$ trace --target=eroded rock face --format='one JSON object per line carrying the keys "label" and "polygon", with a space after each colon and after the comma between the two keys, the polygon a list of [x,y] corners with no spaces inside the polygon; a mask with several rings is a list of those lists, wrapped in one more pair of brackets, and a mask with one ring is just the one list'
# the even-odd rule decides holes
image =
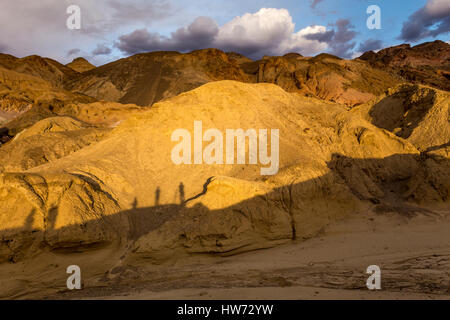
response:
{"label": "eroded rock face", "polygon": [[65,87],[73,91],[81,92],[98,99],[148,106],[162,100],[196,88],[208,82],[222,80],[234,80],[249,83],[274,83],[289,92],[294,92],[348,105],[360,104],[368,101],[401,81],[400,79],[380,70],[371,67],[364,61],[347,61],[331,55],[323,54],[313,58],[305,58],[298,54],[289,54],[282,57],[266,57],[258,61],[253,61],[235,53],[225,53],[216,49],[206,49],[184,54],[173,52],[157,52],[140,54],[108,64],[84,73],[80,76],[68,81]]}
{"label": "eroded rock face", "polygon": [[[287,91],[352,106],[368,102],[383,93],[389,88],[406,81],[428,84],[437,88],[448,90],[449,58],[449,45],[441,41],[436,41],[412,47],[405,45],[384,49],[377,53],[369,52],[354,60],[349,61],[327,54],[323,54],[310,58],[293,53],[280,57],[268,57],[255,61],[233,52],[226,53],[216,49],[200,50],[185,54],[174,52],[156,52],[139,54],[96,68],[84,59],[80,58],[65,66],[53,60],[32,55],[21,59],[0,53],[0,110],[7,111],[6,109],[22,110],[38,103],[53,101],[74,101],[83,103],[101,100],[146,106],[150,106],[157,102],[196,88],[211,81],[234,80],[249,83],[275,83]],[[17,78],[19,74],[20,86],[15,82],[14,88],[4,81],[5,71]],[[21,111],[11,115],[0,115],[5,122],[18,115]],[[33,85],[25,85],[31,81]]]}
{"label": "eroded rock face", "polygon": [[149,106],[163,99],[175,96],[179,94],[196,88],[208,82],[226,79],[248,82],[248,78],[239,67],[239,62],[249,60],[239,55],[228,55],[217,49],[198,50],[188,54],[181,54],[177,52],[155,52],[135,55],[126,59],[122,59],[86,72],[70,81],[65,85],[69,90],[81,92],[101,100],[114,101],[124,103],[130,103],[142,106]]}
{"label": "eroded rock face", "polygon": [[106,128],[96,128],[80,121],[67,117],[51,117],[38,122],[29,128],[22,131],[11,141],[0,148],[0,157],[2,160],[0,166],[0,172],[8,171],[10,172],[26,170],[55,160],[66,156],[86,146],[99,141],[110,130]]}
{"label": "eroded rock face", "polygon": [[436,40],[437,41],[425,43],[412,47],[408,44],[405,44],[384,49],[376,53],[370,51],[363,54],[359,59],[367,61],[373,66],[377,68],[383,68],[399,75],[407,81],[422,84],[429,85],[442,90],[450,90],[450,45],[442,41]]}
{"label": "eroded rock face", "polygon": [[6,54],[0,54],[0,67],[16,72],[39,78],[48,82],[53,86],[57,88],[62,88],[62,85],[65,80],[74,76],[78,73],[70,68],[54,60],[47,58],[45,58],[35,55],[28,56],[23,58],[19,58]]}
{"label": "eroded rock face", "polygon": [[[313,236],[328,224],[370,206],[405,201],[435,205],[448,204],[450,166],[446,157],[435,154],[421,154],[411,142],[371,123],[365,110],[348,110],[345,106],[292,94],[273,84],[246,84],[234,81],[211,82],[194,90],[156,104],[150,109],[133,115],[119,124],[98,141],[92,140],[90,145],[39,166],[4,171],[0,176],[0,191],[1,259],[14,261],[39,252],[36,248],[65,249],[118,242],[127,247],[127,254],[163,259],[176,254],[209,253],[231,254]],[[260,165],[174,165],[170,154],[175,144],[171,138],[173,131],[182,128],[192,131],[194,121],[202,121],[203,130],[215,128],[223,132],[227,129],[279,129],[280,168],[276,176],[260,176]],[[75,131],[80,124],[62,121],[56,132],[48,132],[46,123],[36,123],[36,134],[24,135],[22,142],[37,135],[54,134]],[[71,141],[56,135],[51,137],[55,144],[70,145]]]}
{"label": "eroded rock face", "polygon": [[[19,72],[4,68],[0,66],[0,117],[4,118],[2,125],[11,130],[10,135],[13,136],[25,128],[44,118],[57,115],[56,112],[66,104],[87,103],[95,101],[95,99],[82,94],[70,92],[61,88],[59,84],[52,83],[39,75],[33,75],[27,74],[24,69]],[[0,62],[3,60],[0,55]],[[39,64],[36,68],[38,70]]]}
{"label": "eroded rock face", "polygon": [[360,61],[352,61],[344,60],[328,54],[321,54],[313,58],[296,57],[291,55],[280,57],[267,58],[252,64],[247,64],[242,67],[249,73],[255,73],[257,83],[265,82],[277,84],[287,91],[299,93],[308,96],[314,96],[321,99],[335,102],[351,106],[360,104],[368,101],[383,93],[388,88],[400,82],[400,79],[396,78],[381,70],[371,68],[367,64]]}
{"label": "eroded rock face", "polygon": [[355,111],[362,110],[367,114],[369,120],[375,125],[381,128],[385,129],[410,142],[419,150],[423,152],[437,152],[443,156],[449,157],[450,128],[449,124],[450,120],[449,105],[450,107],[449,93],[428,87],[416,85],[407,85],[405,84],[389,90],[387,94],[380,97],[375,101],[371,103],[355,109]]}

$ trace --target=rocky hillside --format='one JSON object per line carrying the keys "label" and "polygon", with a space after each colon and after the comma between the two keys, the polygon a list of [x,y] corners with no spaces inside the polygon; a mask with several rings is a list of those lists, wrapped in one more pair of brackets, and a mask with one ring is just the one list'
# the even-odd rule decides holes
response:
{"label": "rocky hillside", "polygon": [[448,92],[446,92],[418,85],[407,85],[405,84],[389,90],[386,95],[383,95],[373,102],[354,109],[354,111],[363,110],[367,113],[367,119],[372,123],[381,128],[385,129],[410,142],[419,150],[423,152],[439,152],[444,156],[448,157],[450,153],[450,101]]}
{"label": "rocky hillside", "polygon": [[359,59],[369,62],[373,66],[377,68],[386,69],[402,77],[406,80],[435,87],[442,90],[450,90],[450,44],[437,40],[436,41],[422,44],[412,47],[408,44],[405,44],[384,49],[376,53],[370,51],[363,54]]}
{"label": "rocky hillside", "polygon": [[[42,297],[51,293],[60,298],[66,283],[66,265],[79,264],[83,269],[83,289],[71,294],[85,297],[91,288],[93,296],[116,292],[119,285],[136,290],[151,283],[154,290],[199,287],[203,291],[213,280],[221,289],[225,279],[240,279],[226,285],[237,288],[286,287],[300,279],[302,287],[315,291],[318,280],[326,290],[347,283],[350,289],[362,289],[361,274],[374,260],[388,266],[387,286],[401,291],[405,289],[433,294],[448,294],[448,244],[450,173],[450,93],[447,86],[448,45],[438,41],[413,47],[401,46],[363,55],[360,59],[346,60],[327,54],[307,58],[295,53],[253,61],[241,55],[210,49],[183,54],[176,52],[157,52],[138,54],[96,68],[80,58],[66,65],[38,56],[18,58],[0,53],[0,298]],[[282,250],[289,259],[263,251],[240,255],[244,260],[234,260],[239,253],[280,246],[270,250]],[[243,129],[250,136],[234,140],[229,130]],[[236,262],[238,269],[230,269],[224,263],[225,256]],[[346,252],[353,269],[343,265],[342,252]],[[198,266],[208,264],[208,273]],[[284,263],[282,273],[278,258]]]}
{"label": "rocky hillside", "polygon": [[[379,106],[349,110],[345,106],[287,92],[274,84],[247,84],[235,81],[220,81],[211,83],[156,104],[150,109],[136,113],[113,128],[105,131],[83,123],[65,118],[46,119],[38,122],[5,145],[8,156],[1,158],[3,170],[0,176],[0,218],[1,230],[0,256],[3,261],[16,261],[37,253],[41,247],[67,251],[96,246],[107,246],[120,240],[125,256],[165,259],[171,256],[204,253],[234,253],[272,246],[290,241],[314,236],[327,224],[369,208],[384,210],[406,203],[420,210],[417,205],[448,206],[450,185],[450,167],[448,157],[419,150],[422,145],[396,130],[397,126],[382,121],[377,115]],[[261,165],[175,165],[171,158],[173,143],[171,136],[176,129],[183,128],[193,132],[194,121],[202,121],[203,132],[213,127],[224,132],[228,128],[279,128],[279,171],[275,176],[260,176]],[[398,88],[385,98],[397,108],[414,96],[429,102],[427,96],[433,93],[440,98],[433,101],[430,110],[438,110],[441,101],[448,101],[449,94],[422,87]],[[425,114],[417,119],[416,127],[426,131],[430,123]],[[48,149],[46,141],[52,141],[54,148]]]}
{"label": "rocky hillside", "polygon": [[0,53],[0,66],[6,69],[40,78],[49,82],[55,87],[62,88],[62,82],[75,76],[77,72],[70,68],[52,59],[42,57],[35,55],[29,56],[22,58],[17,58],[10,55]]}
{"label": "rocky hillside", "polygon": [[255,62],[242,64],[241,66],[247,74],[251,75],[254,83],[273,83],[278,85],[289,92],[293,92],[351,106],[360,104],[368,101],[383,93],[387,89],[401,82],[401,79],[391,75],[381,70],[372,68],[363,62],[344,60],[328,54],[321,54],[312,58],[307,58],[294,54],[289,54],[282,57],[269,57]]}
{"label": "rocky hillside", "polygon": [[119,60],[97,68],[81,57],[65,66],[51,59],[34,56],[18,58],[5,54],[0,54],[0,123],[5,123],[28,110],[34,105],[45,104],[54,109],[67,102],[86,103],[102,100],[142,106],[150,106],[157,102],[196,88],[211,81],[234,80],[249,83],[271,83],[279,85],[286,91],[352,106],[363,104],[385,93],[387,89],[406,81],[423,83],[448,91],[449,53],[449,44],[439,41],[411,47],[406,45],[384,49],[377,53],[369,52],[354,60],[344,60],[328,54],[321,54],[312,58],[293,53],[280,57],[266,57],[255,62],[237,53],[227,53],[214,49],[200,50],[185,54],[174,52],[157,52],[140,54]]}
{"label": "rocky hillside", "polygon": [[[212,252],[221,253],[240,252],[313,236],[327,224],[363,210],[384,210],[403,203],[414,208],[449,206],[449,92],[418,84],[410,84],[399,70],[444,70],[448,61],[447,44],[435,42],[419,46],[390,48],[349,61],[327,54],[307,58],[295,53],[253,61],[239,54],[210,49],[183,54],[175,52],[158,52],[139,54],[96,68],[84,60],[77,59],[65,66],[50,59],[33,56],[19,59],[8,55],[0,55],[0,189],[0,260],[15,261],[38,252],[37,248],[68,249],[83,246],[108,245],[119,240],[127,243],[126,250],[142,256],[162,258],[175,252],[187,254]],[[261,165],[176,165],[172,160],[171,133],[180,128],[193,130],[194,121],[202,121],[203,129],[279,129],[279,168],[273,176],[261,176]]]}
{"label": "rocky hillside", "polygon": [[96,68],[95,66],[90,63],[85,59],[81,57],[77,58],[76,58],[71,62],[65,65],[73,70],[81,73],[83,72],[91,70]]}
{"label": "rocky hillside", "polygon": [[239,60],[234,57],[230,58],[224,52],[213,49],[196,51],[188,54],[181,54],[177,52],[155,52],[135,55],[131,57],[119,60],[86,72],[80,76],[68,82],[66,86],[69,90],[83,93],[101,100],[114,101],[124,103],[132,103],[142,106],[149,106],[163,99],[168,98],[193,89],[212,81],[227,79],[246,82],[250,81],[249,77],[240,69],[238,64]]}
{"label": "rocky hillside", "polygon": [[236,53],[227,53],[214,49],[207,49],[185,54],[174,52],[159,52],[140,54],[111,63],[89,71],[67,83],[67,89],[104,100],[148,106],[164,99],[195,88],[212,81],[225,80],[234,80],[250,83],[274,83],[289,91],[349,105],[364,103],[382,93],[388,88],[399,83],[400,79],[380,70],[372,68],[362,61],[348,61],[329,55],[323,54],[313,58],[305,58],[298,54],[291,54],[281,57],[267,57],[258,61],[252,61]]}

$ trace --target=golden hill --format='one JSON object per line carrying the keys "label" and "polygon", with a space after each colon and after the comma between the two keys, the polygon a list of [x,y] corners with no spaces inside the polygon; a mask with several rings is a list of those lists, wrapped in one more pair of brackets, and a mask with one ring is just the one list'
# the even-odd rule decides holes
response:
{"label": "golden hill", "polygon": [[386,94],[381,96],[376,100],[356,108],[353,110],[357,111],[361,110],[367,114],[366,118],[378,127],[385,129],[410,142],[421,152],[437,152],[447,157],[449,156],[450,147],[449,143],[450,139],[450,97],[448,92],[439,90],[424,86],[408,84],[404,84],[389,90]]}
{"label": "golden hill", "polygon": [[[311,289],[311,283],[329,289],[347,282],[350,289],[361,288],[360,272],[374,260],[387,266],[387,274],[397,288],[440,294],[447,293],[445,266],[449,259],[440,252],[447,250],[450,177],[450,95],[444,82],[448,45],[436,42],[413,47],[405,46],[390,48],[350,61],[327,54],[307,58],[295,53],[253,61],[237,53],[226,53],[212,48],[189,53],[159,52],[139,54],[96,68],[80,58],[65,66],[53,60],[36,56],[21,58],[0,54],[0,269],[0,297],[43,297],[56,292],[59,299],[66,280],[65,266],[80,263],[86,290],[70,294],[84,296],[102,294],[107,286],[113,291],[151,282],[154,288],[170,290],[192,285],[202,289],[216,285],[223,289],[223,279],[242,277],[230,287],[289,286],[291,282]],[[217,258],[288,243],[283,247],[226,258]],[[400,275],[397,271],[419,261],[417,270]],[[422,278],[429,265],[430,277]],[[233,139],[241,133],[249,138]],[[281,251],[289,255],[279,261]],[[323,260],[322,266],[309,264]],[[330,265],[338,267],[329,274]]]}
{"label": "golden hill", "polygon": [[68,67],[69,67],[74,70],[81,73],[87,71],[97,68],[95,66],[90,63],[85,59],[81,57],[77,57],[79,58],[76,58],[71,62],[65,65]]}
{"label": "golden hill", "polygon": [[[65,118],[48,119],[37,123],[10,142],[10,148],[26,149],[27,144],[38,145],[32,139],[44,143],[48,139],[57,147],[50,152],[41,146],[42,152],[9,152],[9,158],[1,163],[4,170],[0,176],[0,224],[2,228],[1,259],[13,261],[38,253],[42,248],[74,250],[95,245],[107,246],[118,241],[127,256],[166,259],[174,254],[215,253],[233,253],[271,246],[289,241],[313,236],[329,223],[370,208],[383,210],[403,203],[420,210],[419,204],[448,206],[450,165],[449,158],[429,153],[425,158],[411,142],[369,122],[364,112],[349,110],[344,106],[288,93],[274,84],[246,84],[234,81],[220,81],[211,83],[156,104],[150,109],[136,113],[113,128],[102,132],[89,125]],[[195,121],[202,121],[203,131],[214,128],[223,132],[227,129],[279,129],[279,172],[272,176],[260,176],[261,164],[226,165],[220,164],[177,165],[172,162],[171,152],[176,143],[171,140],[172,132],[183,127],[192,132]],[[47,161],[38,161],[45,154],[50,155]]]}
{"label": "golden hill", "polygon": [[22,73],[40,78],[49,82],[56,87],[62,88],[62,83],[66,80],[76,75],[78,73],[70,68],[50,58],[45,58],[35,55],[19,58],[9,55],[0,53],[0,66],[4,68],[20,73]]}

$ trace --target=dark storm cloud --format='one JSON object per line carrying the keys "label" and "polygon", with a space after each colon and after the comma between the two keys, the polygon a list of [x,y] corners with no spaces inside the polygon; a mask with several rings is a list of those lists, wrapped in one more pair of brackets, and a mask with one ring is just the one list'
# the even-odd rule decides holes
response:
{"label": "dark storm cloud", "polygon": [[310,0],[311,4],[310,7],[313,9],[321,2],[324,0]]}
{"label": "dark storm cloud", "polygon": [[357,33],[351,29],[355,28],[348,19],[340,19],[335,22],[333,29],[328,31],[324,33],[312,34],[306,36],[307,39],[313,40],[317,40],[321,42],[327,43],[329,47],[329,52],[337,56],[345,58],[350,58],[353,53],[352,51],[356,44],[353,40]]}
{"label": "dark storm cloud", "polygon": [[403,25],[399,39],[407,41],[417,41],[427,37],[436,37],[441,34],[448,33],[450,30],[450,0],[428,0],[426,5],[411,15]]}
{"label": "dark storm cloud", "polygon": [[380,40],[373,39],[369,39],[359,45],[358,51],[360,52],[364,52],[377,50],[382,48],[383,46],[383,42]]}
{"label": "dark storm cloud", "polygon": [[93,55],[107,55],[111,53],[113,51],[107,45],[103,44],[97,44],[97,47],[92,52]]}
{"label": "dark storm cloud", "polygon": [[80,49],[76,48],[72,49],[67,52],[67,55],[68,57],[74,55],[78,54],[82,51]]}
{"label": "dark storm cloud", "polygon": [[205,48],[213,47],[226,51],[238,52],[254,59],[258,59],[265,55],[282,55],[289,52],[299,52],[306,55],[315,54],[327,48],[326,42],[306,38],[307,35],[313,34],[327,41],[330,37],[325,26],[309,26],[295,33],[295,25],[287,9],[263,8],[255,13],[249,13],[234,18],[219,28],[217,23],[210,18],[204,17],[197,18],[193,23],[174,32],[169,36],[164,36],[158,33],[151,32],[146,29],[139,29],[119,37],[115,45],[121,51],[128,54],[143,52],[163,50],[172,50],[184,52]]}
{"label": "dark storm cloud", "polygon": [[161,50],[188,51],[204,48],[212,47],[215,38],[219,31],[217,23],[213,20],[207,17],[199,17],[192,22],[189,26],[181,28],[171,34],[171,37],[164,37],[157,33],[152,33],[145,29],[138,29],[127,35],[120,36],[116,45],[121,51],[129,54],[133,54],[141,52]]}
{"label": "dark storm cloud", "polygon": [[180,48],[183,47],[189,47],[189,42],[195,43],[194,47],[206,47],[211,45],[219,31],[219,28],[216,22],[210,18],[206,17],[199,17],[192,23],[186,28],[179,28],[176,32],[172,33],[172,39],[175,43],[180,44]]}
{"label": "dark storm cloud", "polygon": [[324,42],[328,43],[329,42],[333,39],[335,35],[335,31],[334,30],[330,30],[322,33],[316,33],[307,35],[306,38],[310,40],[316,40],[320,42]]}
{"label": "dark storm cloud", "polygon": [[331,53],[341,57],[349,58],[353,55],[351,50],[355,47],[356,43],[352,41],[356,37],[356,32],[349,29],[355,28],[354,27],[348,19],[340,19],[335,22],[336,30],[333,39],[329,44],[331,48]]}

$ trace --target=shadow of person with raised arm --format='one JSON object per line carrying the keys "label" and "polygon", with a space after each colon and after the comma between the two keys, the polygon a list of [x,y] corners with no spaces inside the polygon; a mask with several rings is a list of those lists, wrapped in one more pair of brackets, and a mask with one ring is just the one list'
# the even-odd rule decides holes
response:
{"label": "shadow of person with raised arm", "polygon": [[138,201],[137,202],[137,197],[135,197],[133,202],[132,203],[132,209],[137,209]]}
{"label": "shadow of person with raised arm", "polygon": [[53,207],[48,211],[47,220],[48,227],[46,228],[49,230],[55,230],[56,221],[58,214],[58,207],[54,206],[56,207]]}
{"label": "shadow of person with raised arm", "polygon": [[159,186],[158,186],[155,192],[155,206],[159,206],[160,200],[161,191]]}
{"label": "shadow of person with raised arm", "polygon": [[[445,206],[449,200],[449,189],[445,184],[450,166],[448,157],[433,155],[431,165],[423,161],[423,156],[416,154],[396,154],[383,158],[354,158],[340,154],[332,154],[330,160],[326,162],[328,170],[319,176],[307,179],[299,178],[298,182],[280,184],[264,193],[218,205],[213,209],[198,201],[192,206],[185,205],[206,195],[213,177],[206,180],[200,193],[187,199],[184,183],[180,183],[167,193],[175,195],[171,204],[137,208],[138,203],[136,197],[130,209],[106,215],[98,215],[93,219],[72,224],[67,223],[55,230],[51,230],[57,211],[62,209],[56,207],[48,213],[48,229],[24,233],[23,226],[15,227],[0,226],[0,262],[16,261],[18,256],[28,254],[23,246],[9,247],[11,241],[46,245],[52,250],[63,252],[78,252],[127,240],[134,242],[146,234],[150,237],[142,243],[147,246],[140,249],[139,254],[146,257],[169,257],[180,249],[187,253],[233,253],[276,245],[284,241],[303,239],[319,233],[326,226],[333,222],[361,212],[361,208],[369,208],[378,214],[394,214],[408,219],[418,215],[439,217],[439,213],[422,207],[421,202]],[[27,211],[24,227],[28,229],[38,217]],[[422,178],[436,171],[436,182]],[[243,229],[236,233],[233,228],[243,225]],[[158,187],[155,197],[159,203],[160,191]],[[91,209],[87,208],[80,213],[92,214]],[[67,217],[72,217],[72,212],[65,208]],[[281,214],[283,218],[274,219],[275,214]],[[313,209],[315,214],[312,220],[309,214]],[[302,206],[306,200],[309,206]],[[224,236],[229,237],[223,242]],[[153,239],[157,241],[154,247]]]}
{"label": "shadow of person with raised arm", "polygon": [[183,182],[181,182],[179,186],[179,193],[180,205],[183,206],[185,205],[185,191]]}
{"label": "shadow of person with raised arm", "polygon": [[29,215],[27,217],[25,221],[24,228],[24,229],[28,231],[32,231],[33,230],[34,216],[36,212],[36,210],[34,207],[33,209]]}

